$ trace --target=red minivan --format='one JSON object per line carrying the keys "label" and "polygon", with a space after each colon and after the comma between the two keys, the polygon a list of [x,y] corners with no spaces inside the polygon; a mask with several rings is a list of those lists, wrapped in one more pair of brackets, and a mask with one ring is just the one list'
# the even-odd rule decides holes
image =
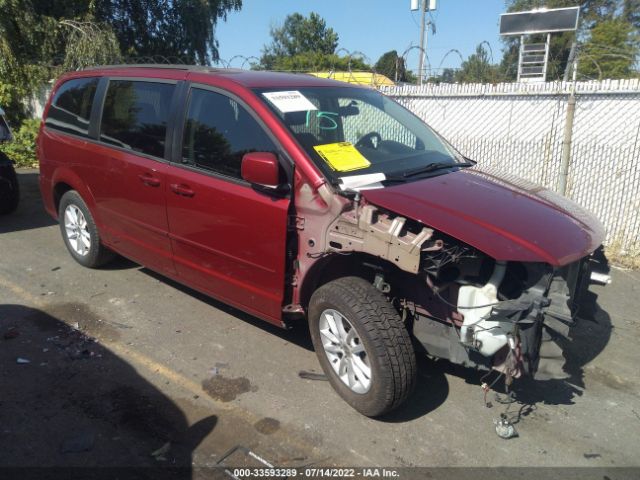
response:
{"label": "red minivan", "polygon": [[589,282],[589,257],[604,239],[602,224],[574,203],[526,181],[476,166],[410,112],[378,91],[305,75],[179,66],[114,66],[68,73],[57,81],[47,105],[38,141],[41,191],[47,211],[60,222],[62,237],[72,257],[84,266],[97,268],[118,254],[283,328],[306,319],[321,366],[338,394],[362,414],[376,417],[402,404],[416,381],[416,354],[443,358],[470,367],[494,371],[508,380],[526,375],[542,380],[562,377],[564,360],[556,339],[569,333],[580,294]]}

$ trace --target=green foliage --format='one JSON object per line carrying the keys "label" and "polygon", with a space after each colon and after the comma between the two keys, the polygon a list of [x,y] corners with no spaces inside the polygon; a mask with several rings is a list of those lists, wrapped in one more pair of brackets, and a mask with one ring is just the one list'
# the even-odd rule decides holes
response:
{"label": "green foliage", "polygon": [[148,0],[142,1],[120,0],[89,1],[92,6],[93,20],[110,26],[119,42],[122,51],[125,56],[139,57],[144,56],[163,56],[170,59],[177,57],[189,63],[207,64],[219,58],[218,43],[215,37],[215,29],[218,19],[226,20],[228,12],[240,10],[243,0]]}
{"label": "green foliage", "polygon": [[[15,68],[10,60],[4,63],[0,63],[0,105],[5,111],[8,121],[12,124],[19,124],[28,114],[25,101],[37,88],[41,83],[45,77],[42,72],[47,70],[31,64],[22,68]],[[0,57],[2,57],[2,41],[0,38]]]}
{"label": "green foliage", "polygon": [[35,143],[40,124],[40,120],[36,119],[29,119],[24,121],[18,130],[13,131],[13,142],[4,143],[0,144],[0,150],[4,152],[8,157],[15,161],[18,167],[25,167],[37,165],[37,160],[35,152]]}
{"label": "green foliage", "polygon": [[110,27],[103,25],[99,25],[89,22],[79,22],[71,20],[63,20],[59,22],[61,26],[66,27],[68,31],[65,48],[65,54],[63,66],[63,70],[74,70],[97,64],[103,64],[116,63],[120,58],[120,49],[116,38]]}
{"label": "green foliage", "polygon": [[56,77],[65,70],[73,70],[92,65],[119,62],[122,57],[121,52],[128,56],[163,56],[169,59],[179,57],[181,62],[206,63],[218,59],[218,45],[214,35],[218,18],[226,19],[228,11],[241,9],[242,0],[146,0],[142,1],[112,0],[0,0],[0,105],[5,107],[12,123],[16,124],[28,116],[25,106],[26,101],[43,83]]}
{"label": "green foliage", "polygon": [[476,47],[475,53],[469,56],[467,60],[462,63],[460,70],[456,72],[455,76],[456,82],[467,83],[498,83],[501,79],[499,67],[491,64],[489,54],[482,44]]}
{"label": "green foliage", "polygon": [[411,72],[406,70],[405,60],[399,56],[396,50],[392,50],[383,54],[378,60],[375,65],[375,69],[376,73],[381,74],[394,81],[405,82],[412,83],[416,81],[416,77]]}
{"label": "green foliage", "polygon": [[[272,27],[270,31],[272,42],[264,47],[259,68],[273,70],[297,70],[324,69],[329,68],[337,56],[334,55],[338,44],[338,35],[332,28],[328,28],[325,20],[316,13],[312,12],[308,18],[297,12],[286,17],[284,23],[281,27]],[[286,68],[285,65],[293,65],[297,68]]]}
{"label": "green foliage", "polygon": [[301,53],[314,52],[326,54],[333,54],[338,44],[338,35],[332,28],[328,28],[325,20],[316,13],[312,12],[308,18],[298,13],[291,14],[286,17],[284,23],[281,27],[272,27],[270,33],[272,40],[271,44],[264,49],[264,53],[276,56],[293,56]]}
{"label": "green foliage", "polygon": [[444,68],[440,75],[429,77],[427,81],[431,83],[437,83],[435,84],[446,83],[456,83],[456,71],[451,68]]}
{"label": "green foliage", "polygon": [[[350,61],[348,57],[341,57],[335,54],[326,54],[318,52],[307,52],[289,56],[273,57],[270,61],[270,66],[269,70],[293,72],[344,71],[352,70],[357,71],[370,70],[370,67],[361,59],[357,57],[352,57]],[[261,68],[261,66],[256,67]]]}
{"label": "green foliage", "polygon": [[622,15],[633,27],[636,31],[637,34],[640,29],[640,0],[624,0],[623,11]]}
{"label": "green foliage", "polygon": [[634,75],[633,68],[635,58],[638,53],[638,47],[632,38],[633,26],[622,17],[600,22],[592,28],[590,37],[579,53],[579,65],[578,70],[581,75],[590,78],[627,78]]}

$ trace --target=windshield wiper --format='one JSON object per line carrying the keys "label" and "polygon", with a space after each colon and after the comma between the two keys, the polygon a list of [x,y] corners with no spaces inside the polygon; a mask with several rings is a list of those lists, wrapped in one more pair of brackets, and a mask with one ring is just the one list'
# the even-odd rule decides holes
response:
{"label": "windshield wiper", "polygon": [[[450,168],[455,167],[470,167],[476,164],[475,163],[467,162],[456,163],[454,162],[435,162],[425,166],[403,172],[400,178],[407,178],[425,173],[427,173],[442,169]],[[398,179],[398,176],[394,177]]]}

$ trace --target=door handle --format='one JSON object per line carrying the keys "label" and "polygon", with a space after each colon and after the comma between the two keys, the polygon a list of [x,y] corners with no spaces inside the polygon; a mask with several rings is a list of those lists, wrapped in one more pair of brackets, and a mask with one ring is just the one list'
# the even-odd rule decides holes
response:
{"label": "door handle", "polygon": [[142,183],[148,186],[156,187],[160,186],[161,181],[157,178],[148,173],[137,175]]}
{"label": "door handle", "polygon": [[192,197],[196,194],[195,193],[188,185],[182,184],[171,184],[170,186],[172,191],[177,194],[183,196],[188,197]]}

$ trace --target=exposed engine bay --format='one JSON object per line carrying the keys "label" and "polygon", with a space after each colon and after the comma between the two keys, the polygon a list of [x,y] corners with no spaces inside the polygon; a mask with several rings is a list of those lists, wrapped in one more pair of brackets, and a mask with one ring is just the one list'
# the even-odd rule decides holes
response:
{"label": "exposed engine bay", "polygon": [[540,380],[566,378],[561,343],[567,337],[577,309],[580,295],[589,282],[588,257],[560,268],[554,268],[546,263],[497,261],[472,247],[419,223],[390,213],[369,204],[359,205],[356,198],[355,207],[339,215],[326,230],[326,253],[364,252],[385,261],[366,265],[372,272],[375,286],[386,294],[400,312],[409,330],[430,356],[448,359],[455,364],[502,372],[508,380],[522,376],[531,376]]}

